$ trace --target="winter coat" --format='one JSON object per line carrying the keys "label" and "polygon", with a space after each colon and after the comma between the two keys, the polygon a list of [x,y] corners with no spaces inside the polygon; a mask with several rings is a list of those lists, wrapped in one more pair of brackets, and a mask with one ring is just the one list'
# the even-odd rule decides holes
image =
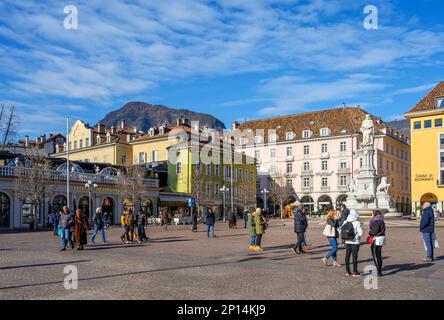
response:
{"label": "winter coat", "polygon": [[74,219],[74,229],[73,233],[74,241],[77,245],[86,245],[87,243],[87,231],[89,227],[88,219],[86,215],[82,213],[81,213],[79,217],[75,216]]}
{"label": "winter coat", "polygon": [[362,237],[363,233],[363,232],[360,221],[359,220],[359,216],[355,211],[354,214],[349,214],[345,222],[344,223],[350,222],[352,223],[354,228],[355,238],[354,240],[345,240],[345,244],[355,244],[359,245],[360,243],[360,238]]}
{"label": "winter coat", "polygon": [[98,226],[99,229],[103,227],[104,223],[104,221],[103,217],[101,213],[95,213],[93,217],[93,219],[94,225]]}
{"label": "winter coat", "polygon": [[294,232],[297,233],[305,233],[308,226],[308,222],[306,217],[304,213],[303,214],[300,210],[296,210],[295,214],[294,215]]}
{"label": "winter coat", "polygon": [[373,237],[378,236],[385,236],[386,227],[383,218],[375,218],[371,220],[369,224],[369,236]]}
{"label": "winter coat", "polygon": [[249,213],[248,210],[245,210],[244,213],[244,220],[247,221],[248,221],[248,217]]}
{"label": "winter coat", "polygon": [[144,213],[140,213],[137,217],[137,225],[140,226],[145,226],[146,224],[146,214]]}
{"label": "winter coat", "polygon": [[339,223],[340,226],[342,226],[342,224],[347,220],[349,213],[350,215],[350,211],[349,209],[345,209],[341,211],[341,217]]}
{"label": "winter coat", "polygon": [[62,212],[59,218],[59,225],[60,225],[62,229],[69,229],[72,227],[73,223],[73,215],[70,213],[66,214]]}
{"label": "winter coat", "polygon": [[261,235],[265,233],[265,226],[266,222],[263,216],[261,215],[257,215],[253,218],[255,219],[255,223],[256,235]]}
{"label": "winter coat", "polygon": [[215,216],[214,212],[210,212],[208,210],[205,215],[206,221],[206,225],[214,225],[215,223]]}
{"label": "winter coat", "polygon": [[248,221],[247,223],[248,229],[250,236],[256,236],[256,232],[255,217],[251,214],[249,212],[248,217]]}
{"label": "winter coat", "polygon": [[420,223],[420,232],[423,233],[433,233],[435,228],[435,222],[433,210],[431,207],[427,207],[429,208],[424,209],[422,215]]}
{"label": "winter coat", "polygon": [[127,226],[133,226],[136,221],[135,215],[132,213],[127,213],[125,216],[124,220],[124,224]]}
{"label": "winter coat", "polygon": [[56,213],[52,213],[50,216],[50,220],[51,222],[54,226],[57,225],[58,225],[59,218],[57,214]]}

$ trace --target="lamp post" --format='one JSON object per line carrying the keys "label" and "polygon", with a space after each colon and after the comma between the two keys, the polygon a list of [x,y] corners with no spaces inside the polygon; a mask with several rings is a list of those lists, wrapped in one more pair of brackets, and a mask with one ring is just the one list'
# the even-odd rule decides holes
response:
{"label": "lamp post", "polygon": [[88,191],[89,206],[89,210],[88,215],[89,213],[89,218],[93,217],[92,216],[91,211],[92,208],[91,203],[91,196],[92,190],[97,188],[98,187],[96,183],[94,183],[90,180],[89,179],[87,183],[85,183],[85,187]]}
{"label": "lamp post", "polygon": [[269,189],[268,191],[265,187],[262,191],[261,189],[261,194],[263,195],[264,201],[264,210],[266,211],[268,209],[267,204],[267,194],[269,193]]}
{"label": "lamp post", "polygon": [[223,220],[224,222],[226,218],[225,215],[225,211],[226,193],[230,192],[229,191],[229,188],[224,185],[220,190],[222,192],[223,200],[223,205],[222,212],[223,216]]}

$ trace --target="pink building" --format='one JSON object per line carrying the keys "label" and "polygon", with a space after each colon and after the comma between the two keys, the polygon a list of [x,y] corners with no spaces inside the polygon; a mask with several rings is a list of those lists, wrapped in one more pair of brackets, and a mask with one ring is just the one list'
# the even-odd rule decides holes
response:
{"label": "pink building", "polygon": [[[258,171],[258,197],[261,197],[261,190],[266,189],[270,190],[270,183],[286,184],[292,196],[288,201],[298,198],[314,212],[329,204],[337,205],[345,201],[349,183],[357,174],[360,167],[360,159],[355,152],[359,148],[362,135],[359,128],[367,113],[359,108],[339,108],[314,112],[250,121],[232,125],[239,130],[235,135],[236,149],[256,158]],[[375,139],[376,156],[375,163],[378,175],[387,177],[391,185],[390,194],[399,211],[408,212],[410,197],[410,148],[407,137],[387,126],[379,119],[372,116],[376,126]]]}

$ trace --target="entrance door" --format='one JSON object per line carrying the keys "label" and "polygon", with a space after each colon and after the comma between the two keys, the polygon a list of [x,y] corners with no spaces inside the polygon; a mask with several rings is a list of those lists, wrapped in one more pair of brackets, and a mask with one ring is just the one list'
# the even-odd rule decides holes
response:
{"label": "entrance door", "polygon": [[9,226],[10,206],[10,201],[8,196],[4,193],[0,193],[0,228],[8,228]]}

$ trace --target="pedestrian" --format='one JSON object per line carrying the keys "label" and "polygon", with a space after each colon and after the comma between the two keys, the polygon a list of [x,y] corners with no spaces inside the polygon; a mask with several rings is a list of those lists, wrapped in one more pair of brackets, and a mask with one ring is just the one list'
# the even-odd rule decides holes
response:
{"label": "pedestrian", "polygon": [[340,218],[339,225],[342,226],[342,225],[346,220],[350,212],[350,211],[343,202],[340,206]]}
{"label": "pedestrian", "polygon": [[138,242],[139,244],[143,243],[143,241],[148,239],[145,233],[145,227],[147,222],[147,218],[145,213],[141,208],[137,217],[138,238]]}
{"label": "pedestrian", "polygon": [[248,228],[247,227],[248,222],[248,218],[249,210],[246,208],[243,213],[244,223],[244,229]]}
{"label": "pedestrian", "polygon": [[339,220],[340,218],[338,212],[334,210],[331,205],[328,212],[326,215],[326,225],[323,233],[326,237],[331,247],[331,249],[323,259],[322,257],[322,262],[324,266],[328,266],[328,261],[331,256],[333,259],[333,267],[342,267],[337,261],[337,256],[338,246],[337,239],[339,236],[338,230],[339,224]]}
{"label": "pedestrian", "polygon": [[59,218],[60,231],[61,243],[61,251],[65,251],[68,244],[68,242],[73,250],[74,247],[71,236],[71,228],[74,222],[73,220],[73,216],[67,206],[64,206]]}
{"label": "pedestrian", "polygon": [[169,223],[168,219],[168,215],[166,211],[163,210],[165,209],[160,209],[160,213],[161,225],[164,226],[165,230],[167,230],[168,224]]}
{"label": "pedestrian", "polygon": [[430,202],[424,202],[423,205],[423,209],[420,222],[420,231],[422,235],[424,242],[427,254],[426,258],[424,258],[424,262],[430,262],[434,261],[434,256],[435,222],[433,210],[431,207]]}
{"label": "pedestrian", "polygon": [[134,223],[135,217],[132,209],[129,209],[127,213],[124,216],[124,226],[125,230],[123,235],[122,235],[120,240],[125,241],[126,238],[126,243],[129,244],[133,242],[134,230]]}
{"label": "pedestrian", "polygon": [[53,210],[50,216],[50,219],[53,230],[53,235],[56,236],[58,235],[58,233],[59,218],[58,214],[54,211]]}
{"label": "pedestrian", "polygon": [[210,237],[215,238],[214,228],[215,226],[215,215],[212,209],[210,208],[208,208],[205,217],[206,229],[207,237]]}
{"label": "pedestrian", "polygon": [[256,234],[255,215],[255,211],[252,211],[248,213],[248,229],[250,236],[250,244],[249,249],[254,251],[256,247]]}
{"label": "pedestrian", "polygon": [[263,215],[262,214],[262,209],[257,207],[256,212],[254,219],[255,221],[255,225],[256,237],[255,246],[254,250],[259,252],[263,250],[261,246],[262,239],[264,234],[265,234],[266,225],[266,221]]}
{"label": "pedestrian", "polygon": [[377,276],[382,277],[382,267],[383,263],[382,256],[382,248],[385,244],[385,234],[386,228],[384,220],[384,215],[378,210],[373,213],[373,217],[369,223],[369,234],[368,243],[370,244],[372,256],[377,270]]}
{"label": "pedestrian", "polygon": [[73,232],[74,240],[75,244],[78,245],[78,250],[83,250],[85,245],[87,244],[87,232],[89,228],[89,225],[87,216],[83,213],[81,209],[77,209],[74,218],[74,228]]}
{"label": "pedestrian", "polygon": [[92,236],[91,241],[94,245],[94,241],[97,234],[100,230],[102,242],[105,243],[107,242],[105,236],[105,222],[103,214],[102,216],[102,211],[101,207],[97,207],[93,219],[94,228]]}
{"label": "pedestrian", "polygon": [[105,212],[106,213],[103,213],[104,226],[105,230],[107,228],[109,228],[110,224],[110,214],[109,212]]}
{"label": "pedestrian", "polygon": [[[358,270],[358,256],[360,245],[360,238],[362,237],[363,233],[359,219],[359,215],[356,210],[352,209],[348,215],[347,219],[341,227],[341,237],[345,242],[346,252],[345,256],[346,276],[350,276],[357,277],[361,276]],[[352,257],[353,273],[350,272],[350,257]]]}
{"label": "pedestrian", "polygon": [[229,228],[232,229],[237,229],[236,222],[237,224],[237,220],[236,215],[234,211],[235,210],[230,210],[229,213]]}
{"label": "pedestrian", "polygon": [[198,209],[197,209],[193,206],[191,207],[190,207],[192,223],[192,232],[197,232],[197,227],[198,213]]}
{"label": "pedestrian", "polygon": [[305,252],[302,247],[303,242],[304,244],[305,237],[305,233],[308,226],[308,222],[305,213],[305,207],[301,204],[299,204],[296,208],[294,215],[294,232],[296,233],[297,237],[297,241],[295,245],[293,246],[291,250],[296,254],[306,253]]}

